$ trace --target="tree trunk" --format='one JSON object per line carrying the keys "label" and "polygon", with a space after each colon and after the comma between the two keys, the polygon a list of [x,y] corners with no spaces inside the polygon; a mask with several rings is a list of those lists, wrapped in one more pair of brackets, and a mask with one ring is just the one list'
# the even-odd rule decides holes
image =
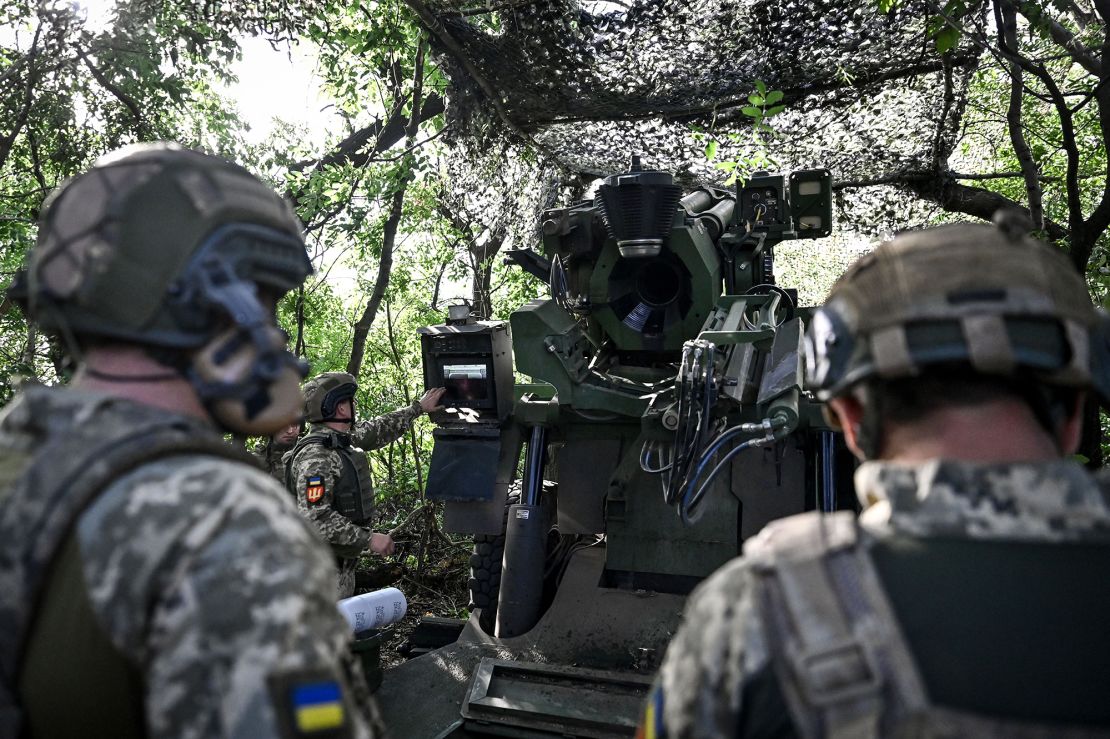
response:
{"label": "tree trunk", "polygon": [[[411,172],[405,174],[393,196],[391,208],[383,229],[383,244],[378,274],[373,292],[365,310],[354,328],[351,354],[347,367],[347,372],[357,378],[361,369],[365,352],[366,339],[386,291],[392,266],[393,248],[403,209],[404,196],[411,176]],[[417,50],[414,68],[411,113],[406,132],[406,148],[411,147],[420,125],[420,108],[424,70],[423,63],[426,47],[422,38]]]}
{"label": "tree trunk", "polygon": [[373,291],[365,309],[354,327],[351,352],[346,371],[357,379],[364,361],[366,340],[388,286],[393,259],[393,247],[403,208],[403,202],[407,181],[393,195],[391,209],[383,230],[383,241],[378,273]]}
{"label": "tree trunk", "polygon": [[472,297],[472,310],[480,320],[490,319],[492,313],[491,294],[492,261],[487,259],[477,263],[474,270]]}

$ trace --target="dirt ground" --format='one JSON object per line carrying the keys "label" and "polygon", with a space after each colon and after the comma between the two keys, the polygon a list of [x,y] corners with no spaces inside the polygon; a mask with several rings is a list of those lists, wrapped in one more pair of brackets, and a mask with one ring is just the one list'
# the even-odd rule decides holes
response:
{"label": "dirt ground", "polygon": [[427,552],[421,564],[419,552],[401,542],[394,555],[385,558],[366,556],[362,558],[356,575],[357,593],[388,587],[397,587],[405,594],[408,605],[406,616],[392,628],[392,633],[382,647],[381,664],[385,670],[404,661],[405,657],[399,652],[420,619],[425,616],[436,616],[450,618],[465,618],[469,616],[467,580],[469,573],[468,561],[473,541],[467,537],[453,537],[450,545],[436,537],[428,543]]}

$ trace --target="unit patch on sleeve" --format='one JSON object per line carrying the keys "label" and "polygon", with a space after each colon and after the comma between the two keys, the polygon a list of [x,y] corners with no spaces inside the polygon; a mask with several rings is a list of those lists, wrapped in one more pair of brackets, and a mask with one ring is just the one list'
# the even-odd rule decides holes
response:
{"label": "unit patch on sleeve", "polygon": [[306,499],[309,504],[314,504],[320,502],[324,496],[325,490],[322,477],[318,476],[310,476],[306,478],[306,486],[305,491]]}

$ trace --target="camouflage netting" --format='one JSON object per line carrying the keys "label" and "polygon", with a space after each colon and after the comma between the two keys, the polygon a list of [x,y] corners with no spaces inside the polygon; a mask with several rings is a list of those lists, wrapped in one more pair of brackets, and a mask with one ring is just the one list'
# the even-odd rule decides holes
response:
{"label": "camouflage netting", "polygon": [[[923,178],[944,171],[960,123],[969,73],[978,60],[972,49],[956,49],[943,60],[926,36],[927,3],[907,1],[888,14],[878,13],[874,0],[633,0],[628,8],[614,2],[575,3],[571,0],[543,0],[495,7],[410,2],[430,30],[440,64],[452,81],[448,110],[452,156],[453,197],[466,202],[468,211],[500,219],[514,246],[534,245],[539,209],[587,195],[593,178],[626,169],[630,153],[640,154],[649,167],[675,172],[684,185],[721,184],[729,175],[717,164],[739,160],[741,171],[756,168],[780,171],[818,166],[832,170],[837,189],[837,226],[842,254],[831,258],[844,263],[875,236],[925,222],[936,208],[883,183],[912,173]],[[741,112],[758,81],[784,94],[785,111],[771,119],[772,132],[753,131],[751,117]],[[750,161],[761,149],[769,154],[771,162]],[[716,141],[715,159],[708,159],[708,142]],[[806,250],[830,248],[810,241]]]}

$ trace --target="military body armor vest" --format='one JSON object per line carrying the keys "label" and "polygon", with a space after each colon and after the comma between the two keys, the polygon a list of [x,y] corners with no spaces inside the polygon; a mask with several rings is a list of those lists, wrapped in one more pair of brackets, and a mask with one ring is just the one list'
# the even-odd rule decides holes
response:
{"label": "military body armor vest", "polygon": [[326,427],[314,429],[296,444],[286,466],[286,487],[296,495],[298,486],[305,482],[292,479],[293,464],[303,449],[312,445],[320,445],[335,452],[340,457],[343,471],[333,490],[332,505],[334,510],[359,525],[370,525],[374,511],[374,495],[368,460],[365,452],[352,448],[349,435]]}
{"label": "military body armor vest", "polygon": [[[764,616],[774,671],[798,733],[804,737],[953,737],[972,736],[1026,739],[1056,737],[1108,737],[1110,732],[1099,712],[1104,701],[1093,696],[1083,723],[1049,723],[1011,718],[1021,714],[1020,698],[1005,695],[990,713],[939,705],[930,694],[869,550],[882,544],[859,526],[853,513],[807,514],[773,522],[744,547],[755,578],[757,602]],[[971,640],[1000,640],[1002,648],[1024,650],[1037,647],[989,630],[991,624],[964,623],[963,629]],[[1103,623],[1082,624],[1082,633],[1068,636],[1098,652],[1105,643]],[[944,578],[960,578],[960,571],[946,560]],[[1072,676],[1073,685],[1098,681],[1082,673]],[[1043,685],[1046,691],[1072,692],[1068,685]],[[1076,716],[1066,708],[1067,696],[1062,701],[1045,700],[1044,705],[1065,704],[1062,715]],[[991,599],[991,592],[977,592],[978,600]],[[1004,556],[1012,571],[1013,557],[1008,551]],[[1097,574],[1089,572],[1091,584],[1100,582]],[[905,582],[903,590],[923,583]],[[1092,614],[1095,623],[1106,614]],[[1079,559],[1092,559],[1085,552]]]}
{"label": "military body armor vest", "polygon": [[[58,593],[59,583],[84,587],[73,529],[78,518],[103,490],[120,477],[156,459],[185,454],[206,454],[253,464],[247,454],[229,446],[213,428],[180,416],[170,416],[133,403],[105,397],[92,401],[73,392],[71,404],[49,395],[70,392],[32,387],[12,403],[25,406],[19,411],[29,422],[22,428],[4,430],[3,441],[19,439],[20,448],[0,448],[0,503],[0,572],[4,572],[5,596],[0,602],[0,736],[19,736],[28,724],[42,729],[73,717],[26,715],[18,697],[26,680],[58,671],[58,664],[38,664],[35,660],[64,658],[68,684],[88,686],[89,691],[115,704],[108,713],[116,724],[96,727],[107,735],[132,736],[143,733],[143,698],[138,667],[116,649],[98,627],[81,624],[87,638],[72,645],[79,653],[58,654],[51,644],[68,640],[50,630],[75,612],[93,617],[86,593]],[[108,690],[101,690],[106,675],[119,677]]]}

